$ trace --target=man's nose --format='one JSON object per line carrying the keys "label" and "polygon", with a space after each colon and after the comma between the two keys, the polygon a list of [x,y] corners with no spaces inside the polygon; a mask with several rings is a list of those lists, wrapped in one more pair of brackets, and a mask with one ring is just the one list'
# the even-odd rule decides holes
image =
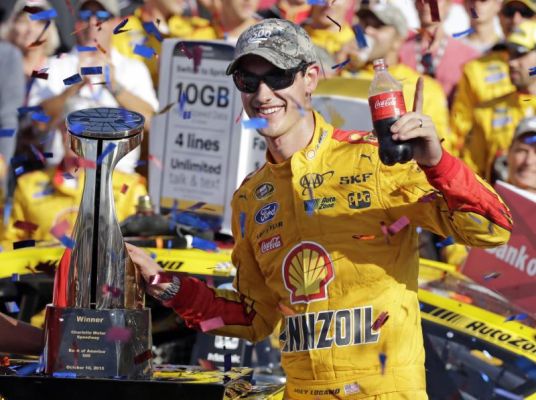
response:
{"label": "man's nose", "polygon": [[261,81],[257,90],[257,96],[261,101],[265,101],[269,99],[273,96],[273,92],[271,88],[263,81]]}

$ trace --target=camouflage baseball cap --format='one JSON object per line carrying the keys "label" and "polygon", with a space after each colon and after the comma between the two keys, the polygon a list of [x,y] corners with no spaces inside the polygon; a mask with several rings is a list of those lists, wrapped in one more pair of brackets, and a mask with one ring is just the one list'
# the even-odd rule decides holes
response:
{"label": "camouflage baseball cap", "polygon": [[316,62],[317,58],[314,47],[309,36],[303,28],[287,20],[274,18],[272,19],[266,19],[250,27],[242,33],[238,39],[235,49],[234,59],[229,65],[226,72],[228,76],[233,73],[242,57],[250,54],[259,56],[265,59],[280,69],[289,69],[294,68],[303,63],[309,63]]}

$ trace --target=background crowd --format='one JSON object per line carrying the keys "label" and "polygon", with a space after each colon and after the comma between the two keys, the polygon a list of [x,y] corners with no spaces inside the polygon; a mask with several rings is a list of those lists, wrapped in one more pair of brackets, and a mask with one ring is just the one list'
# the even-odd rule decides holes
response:
{"label": "background crowd", "polygon": [[[327,80],[335,76],[373,80],[372,60],[384,57],[392,75],[403,84],[407,108],[411,109],[414,85],[419,76],[424,76],[425,113],[432,117],[446,149],[460,157],[475,171],[490,182],[501,179],[527,191],[536,192],[536,0],[173,0],[21,0],[1,2],[0,10],[0,208],[0,240],[5,250],[11,250],[13,242],[24,240],[56,240],[50,229],[66,220],[72,228],[81,196],[83,172],[69,148],[64,119],[70,111],[97,106],[122,107],[142,113],[147,121],[143,147],[122,160],[114,177],[114,190],[120,220],[134,213],[138,196],[146,194],[146,178],[151,119],[159,110],[157,98],[158,76],[162,38],[236,41],[242,31],[263,18],[284,18],[303,25],[313,40]],[[449,246],[440,254],[426,255],[459,264],[465,257],[465,248]],[[75,77],[81,67],[103,66],[101,75],[83,75],[66,83],[64,79]],[[156,53],[150,58],[135,51],[136,45],[150,47]]]}

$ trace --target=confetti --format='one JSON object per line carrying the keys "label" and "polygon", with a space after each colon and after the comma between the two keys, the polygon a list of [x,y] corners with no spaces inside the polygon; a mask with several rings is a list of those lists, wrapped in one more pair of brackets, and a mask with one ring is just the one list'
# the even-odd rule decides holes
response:
{"label": "confetti", "polygon": [[202,359],[198,359],[198,362],[202,369],[206,371],[212,371],[217,369],[215,365],[212,361]]}
{"label": "confetti", "polygon": [[39,198],[54,194],[54,188],[51,186],[46,188],[41,192],[38,192],[33,195],[33,198]]}
{"label": "confetti", "polygon": [[231,370],[232,364],[232,354],[230,353],[226,353],[224,356],[224,372],[227,372]]}
{"label": "confetti", "polygon": [[364,32],[362,27],[358,24],[357,24],[353,26],[354,34],[356,38],[358,46],[360,49],[368,47],[368,46]]}
{"label": "confetti", "polygon": [[360,234],[362,235],[352,235],[353,240],[354,239],[361,240],[372,240],[376,238],[376,236],[374,235],[366,235]]}
{"label": "confetti", "polygon": [[198,67],[200,66],[202,58],[203,51],[201,47],[199,46],[195,46],[193,49],[193,59],[194,69],[194,73],[197,73],[198,71]]}
{"label": "confetti", "polygon": [[136,54],[148,59],[152,58],[156,52],[153,48],[146,46],[138,44],[136,44],[134,50],[134,54]]}
{"label": "confetti", "polygon": [[342,26],[336,21],[328,15],[326,15],[326,19],[327,18],[332,22],[339,28],[339,32],[341,32],[342,28]]}
{"label": "confetti", "polygon": [[529,70],[529,76],[533,76],[536,75],[536,67],[530,67]]}
{"label": "confetti", "polygon": [[105,337],[105,340],[109,342],[121,342],[125,343],[130,341],[132,334],[132,330],[129,328],[120,327],[116,326],[111,328],[107,330]]}
{"label": "confetti", "polygon": [[376,331],[377,331],[386,323],[389,318],[388,312],[381,312],[380,314],[374,322],[372,326],[372,329]]}
{"label": "confetti", "polygon": [[470,10],[471,18],[476,19],[478,18],[478,15],[474,7],[470,7]]}
{"label": "confetti", "polygon": [[49,20],[57,17],[57,11],[53,8],[49,8],[51,9],[46,10],[36,13],[30,15],[30,19],[34,21],[43,20]]}
{"label": "confetti", "polygon": [[48,123],[49,122],[51,118],[44,113],[40,112],[36,112],[31,115],[31,119],[38,122]]}
{"label": "confetti", "polygon": [[464,31],[452,34],[453,38],[459,38],[467,36],[474,32],[474,28],[470,28]]}
{"label": "confetti", "polygon": [[75,241],[66,235],[63,235],[59,240],[64,246],[70,249],[73,249],[75,245]]}
{"label": "confetti", "polygon": [[409,225],[410,221],[409,220],[406,216],[403,216],[400,218],[392,224],[387,228],[387,232],[391,235],[394,235],[404,228]]}
{"label": "confetti", "polygon": [[4,303],[8,313],[16,313],[20,312],[20,310],[16,302],[12,301],[8,302],[6,302]]}
{"label": "confetti", "polygon": [[0,129],[0,137],[13,137],[16,131],[15,129]]}
{"label": "confetti", "polygon": [[147,22],[144,22],[143,25],[144,30],[150,35],[154,36],[159,42],[163,42],[163,38],[161,34],[155,24],[151,21]]}
{"label": "confetti", "polygon": [[152,354],[151,350],[147,350],[139,354],[134,357],[134,362],[135,364],[139,364],[144,362],[152,358]]}
{"label": "confetti", "polygon": [[45,69],[37,70],[33,70],[31,76],[33,78],[47,80],[49,75],[46,71],[47,71],[46,67]]}
{"label": "confetti", "polygon": [[264,118],[250,118],[252,119],[242,121],[242,125],[243,129],[260,129],[268,127],[268,120]]}
{"label": "confetti", "polygon": [[191,111],[185,111],[184,113],[183,111],[182,118],[186,120],[188,119],[191,119]]}
{"label": "confetti", "polygon": [[80,123],[73,123],[67,126],[70,132],[76,135],[77,135],[81,134],[84,130],[84,126]]}
{"label": "confetti", "polygon": [[536,142],[536,135],[532,135],[534,136],[530,136],[524,139],[524,143],[527,144],[535,144]]}
{"label": "confetti", "polygon": [[187,208],[187,210],[192,211],[194,211],[203,208],[206,204],[206,202],[198,202]]}
{"label": "confetti", "polygon": [[521,321],[527,319],[528,315],[524,313],[519,313],[521,314],[516,314],[508,317],[503,321],[505,322],[516,321]]}
{"label": "confetti", "polygon": [[97,51],[97,47],[93,46],[85,46],[77,45],[76,48],[78,52],[90,52]]}
{"label": "confetti", "polygon": [[220,316],[203,321],[201,321],[199,325],[202,331],[203,332],[207,332],[209,331],[218,329],[224,326],[225,326],[225,324]]}
{"label": "confetti", "polygon": [[161,161],[155,156],[150,154],[148,158],[150,162],[153,162],[156,167],[161,170],[163,169],[163,167]]}
{"label": "confetti", "polygon": [[351,61],[348,57],[348,59],[338,64],[332,66],[331,69],[337,69],[339,70],[343,68]]}
{"label": "confetti", "polygon": [[20,280],[20,275],[18,273],[14,273],[13,275],[12,273],[11,280],[13,282],[19,282]]}
{"label": "confetti", "polygon": [[480,372],[480,374],[482,378],[485,382],[489,382],[490,380],[489,376],[482,372]]}
{"label": "confetti", "polygon": [[16,176],[19,176],[25,172],[25,170],[24,166],[20,166],[16,168],[15,169],[14,171]]}
{"label": "confetti", "polygon": [[500,272],[492,272],[485,275],[484,275],[483,279],[486,281],[498,278],[501,274]]}
{"label": "confetti", "polygon": [[93,67],[81,67],[81,75],[97,75],[102,74],[102,66],[97,66]]}
{"label": "confetti", "polygon": [[35,145],[31,144],[30,145],[31,150],[38,160],[39,160],[43,163],[45,163],[45,158],[44,156]]}
{"label": "confetti", "polygon": [[189,59],[191,59],[193,58],[193,54],[186,46],[184,42],[180,42],[182,43],[179,43],[179,48],[182,53]]}
{"label": "confetti", "polygon": [[386,354],[382,352],[380,352],[379,355],[379,359],[381,367],[381,374],[384,375],[385,371],[386,362],[387,358]]}
{"label": "confetti", "polygon": [[494,388],[494,393],[509,400],[522,400],[526,398],[523,396],[517,395],[515,394],[500,388]]}
{"label": "confetti", "polygon": [[97,163],[98,165],[102,164],[102,163],[104,159],[108,154],[112,153],[117,146],[115,143],[109,143],[103,151],[98,157],[97,159]]}
{"label": "confetti", "polygon": [[114,26],[113,33],[114,35],[118,34],[129,31],[127,30],[122,30],[122,29],[128,22],[128,18],[125,19],[123,19],[115,28]]}
{"label": "confetti", "polygon": [[435,244],[435,246],[438,248],[442,248],[451,245],[455,243],[454,239],[450,236],[448,236],[448,237],[441,241]]}
{"label": "confetti", "polygon": [[39,112],[43,111],[42,107],[40,106],[32,106],[30,107],[21,107],[17,108],[18,113],[19,117],[22,117],[31,112]]}
{"label": "confetti", "polygon": [[326,4],[325,0],[308,0],[307,3],[308,4],[314,6],[325,6]]}
{"label": "confetti", "polygon": [[120,297],[122,293],[122,290],[118,288],[110,286],[111,285],[105,284],[102,288],[102,292],[104,295],[108,295],[108,294],[115,298]]}
{"label": "confetti", "polygon": [[13,250],[21,249],[22,248],[35,247],[35,240],[23,240],[21,241],[13,242]]}
{"label": "confetti", "polygon": [[65,378],[72,379],[77,377],[77,374],[74,372],[53,372],[52,376],[56,378]]}
{"label": "confetti", "polygon": [[65,220],[62,220],[55,225],[50,229],[50,233],[55,237],[58,239],[65,235],[68,230],[70,229],[70,225],[69,221]]}
{"label": "confetti", "polygon": [[63,80],[64,85],[67,86],[72,85],[77,83],[82,82],[82,77],[80,76],[81,75],[77,73]]}
{"label": "confetti", "polygon": [[104,54],[107,54],[107,51],[97,42],[96,41],[96,46],[99,51]]}
{"label": "confetti", "polygon": [[120,191],[121,194],[125,194],[127,191],[129,187],[128,185],[123,183],[121,188]]}
{"label": "confetti", "polygon": [[191,243],[192,248],[196,248],[201,250],[210,251],[215,251],[217,250],[217,246],[215,242],[197,237],[194,236],[192,240],[192,245]]}
{"label": "confetti", "polygon": [[24,231],[31,232],[35,231],[38,227],[39,226],[31,222],[18,220],[12,225],[16,228]]}

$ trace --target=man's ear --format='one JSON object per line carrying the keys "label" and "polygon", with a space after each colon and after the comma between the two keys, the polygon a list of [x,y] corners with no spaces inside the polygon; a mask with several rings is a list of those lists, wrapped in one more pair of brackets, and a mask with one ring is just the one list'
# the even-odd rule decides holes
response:
{"label": "man's ear", "polygon": [[316,88],[317,87],[320,75],[320,64],[316,63],[307,68],[307,69],[304,76],[304,81],[305,85],[306,93],[313,93]]}

